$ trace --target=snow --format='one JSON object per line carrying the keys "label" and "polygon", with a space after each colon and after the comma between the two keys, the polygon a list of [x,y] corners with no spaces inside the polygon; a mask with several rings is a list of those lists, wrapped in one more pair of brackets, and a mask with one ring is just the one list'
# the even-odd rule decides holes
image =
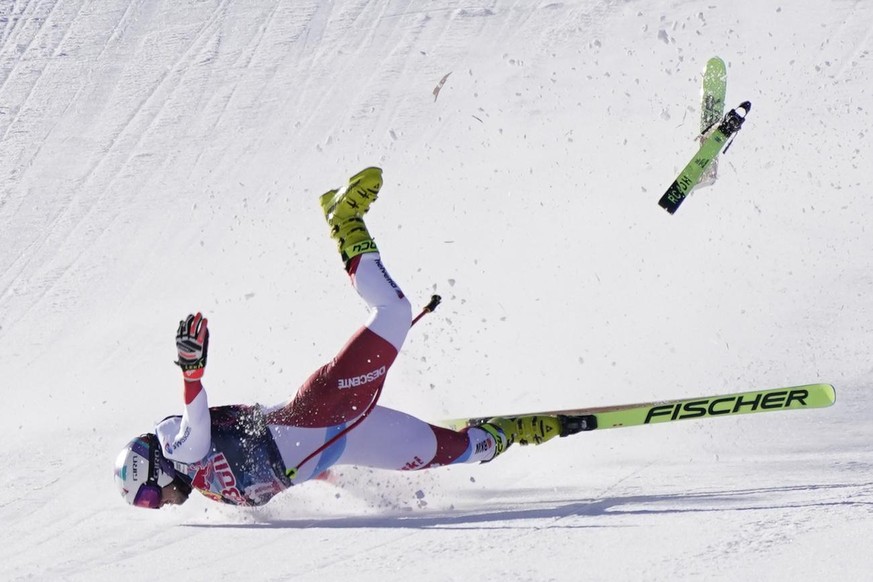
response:
{"label": "snow", "polygon": [[[570,0],[563,2],[178,0],[12,0],[0,3],[0,412],[0,579],[143,580],[171,572],[195,580],[235,576],[263,580],[510,579],[514,580],[865,579],[873,566],[868,544],[873,525],[873,427],[867,417],[873,350],[873,209],[870,155],[873,5],[838,1]],[[173,338],[178,319],[198,308],[209,316],[212,337],[206,382],[212,404],[281,401],[338,348],[367,315],[348,283],[314,200],[367,164],[385,168],[385,188],[368,222],[394,278],[420,306],[438,292],[445,304],[416,327],[389,378],[382,402],[425,418],[604,405],[824,382],[837,386],[837,404],[831,408],[597,432],[509,452],[494,463],[402,474],[343,467],[337,485],[316,481],[287,492],[263,508],[243,511],[196,497],[184,506],[154,513],[126,507],[114,487],[111,468],[121,445],[182,405]],[[728,64],[728,105],[751,100],[749,119],[720,165],[718,183],[695,194],[671,217],[656,200],[695,150],[700,73],[713,54]]]}

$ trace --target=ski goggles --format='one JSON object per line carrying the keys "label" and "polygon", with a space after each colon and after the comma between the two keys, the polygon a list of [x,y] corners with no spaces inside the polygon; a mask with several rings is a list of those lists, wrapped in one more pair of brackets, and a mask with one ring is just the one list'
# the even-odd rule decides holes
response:
{"label": "ski goggles", "polygon": [[138,507],[155,509],[160,508],[162,500],[162,489],[156,484],[148,482],[141,485],[134,498],[133,505]]}
{"label": "ski goggles", "polygon": [[162,498],[162,489],[158,484],[158,474],[159,452],[155,442],[151,442],[149,446],[149,461],[148,478],[146,482],[140,486],[134,498],[133,505],[137,507],[156,509],[161,508]]}

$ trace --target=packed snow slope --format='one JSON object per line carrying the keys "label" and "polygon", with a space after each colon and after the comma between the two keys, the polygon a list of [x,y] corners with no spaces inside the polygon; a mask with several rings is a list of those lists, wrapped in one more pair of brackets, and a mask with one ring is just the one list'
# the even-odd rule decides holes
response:
{"label": "packed snow slope", "polygon": [[[0,579],[143,580],[171,574],[189,579],[356,580],[488,580],[864,579],[873,568],[873,430],[869,418],[873,344],[873,162],[868,151],[873,121],[873,4],[847,1],[577,0],[573,1],[233,0],[6,0],[0,3],[0,426]],[[111,480],[114,457],[126,441],[182,407],[174,340],[177,320],[198,309],[209,316],[212,338],[206,384],[212,403],[281,402],[367,318],[364,307],[350,287],[317,205],[317,196],[369,164],[384,167],[386,183],[368,222],[392,274],[417,305],[440,292],[445,304],[415,328],[389,378],[382,402],[428,419],[687,397],[823,381],[835,384],[839,396],[833,408],[597,432],[509,452],[494,463],[403,474],[344,467],[336,484],[308,483],[253,511],[221,506],[196,495],[183,507],[152,513],[124,506]],[[695,194],[671,217],[656,202],[696,149],[701,68],[715,54],[728,64],[728,106],[751,100],[749,120],[720,165],[718,183]]]}

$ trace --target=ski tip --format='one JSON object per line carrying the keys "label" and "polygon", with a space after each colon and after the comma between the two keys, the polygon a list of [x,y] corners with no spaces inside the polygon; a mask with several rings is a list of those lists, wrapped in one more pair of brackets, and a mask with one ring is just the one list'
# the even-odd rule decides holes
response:
{"label": "ski tip", "polygon": [[836,400],[836,391],[833,385],[827,384],[823,384],[824,389],[832,405]]}
{"label": "ski tip", "polygon": [[836,392],[833,385],[825,383],[817,383],[796,387],[796,389],[805,390],[810,396],[815,407],[827,407],[833,405],[836,399]]}

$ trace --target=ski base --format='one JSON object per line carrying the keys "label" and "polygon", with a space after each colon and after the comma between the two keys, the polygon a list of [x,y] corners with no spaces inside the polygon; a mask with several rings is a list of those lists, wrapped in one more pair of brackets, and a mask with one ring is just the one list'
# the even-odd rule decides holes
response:
{"label": "ski base", "polygon": [[[712,57],[707,63],[704,71],[701,89],[701,113],[699,133],[701,144],[704,140],[707,133],[712,127],[722,119],[724,112],[726,89],[726,67],[724,61],[718,57]],[[704,172],[697,184],[695,190],[714,184],[717,178],[718,158],[715,158]]]}

